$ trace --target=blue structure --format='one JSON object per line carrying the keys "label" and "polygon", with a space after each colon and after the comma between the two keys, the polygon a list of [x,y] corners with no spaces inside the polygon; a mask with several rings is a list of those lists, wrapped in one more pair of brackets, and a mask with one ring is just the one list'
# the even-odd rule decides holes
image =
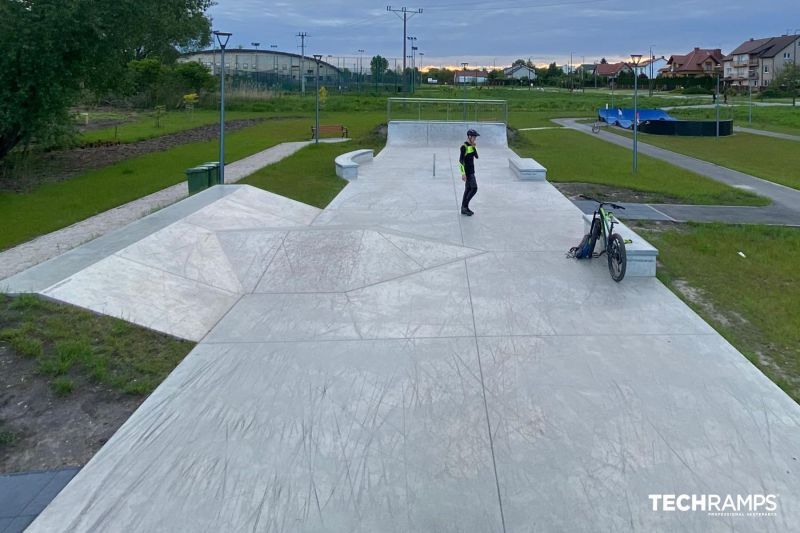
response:
{"label": "blue structure", "polygon": [[[601,121],[627,129],[631,129],[633,125],[634,115],[634,110],[630,108],[616,108],[612,109],[598,109],[598,117]],[[665,121],[676,121],[676,119],[660,109],[639,109],[639,123],[658,120]]]}

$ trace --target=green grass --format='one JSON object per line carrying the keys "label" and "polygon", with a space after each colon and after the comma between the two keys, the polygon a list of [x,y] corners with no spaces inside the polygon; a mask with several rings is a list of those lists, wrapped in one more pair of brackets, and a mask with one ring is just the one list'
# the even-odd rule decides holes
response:
{"label": "green grass", "polygon": [[[198,109],[191,113],[184,111],[173,111],[163,114],[159,119],[159,124],[157,128],[155,113],[151,112],[136,114],[133,119],[123,124],[95,130],[88,131],[80,135],[80,142],[89,143],[101,141],[106,142],[118,141],[124,143],[130,143],[157,137],[206,125],[219,123],[219,110],[203,109]],[[259,118],[266,118],[263,113],[244,111],[231,111],[226,113],[226,122],[240,119]]]}
{"label": "green grass", "polygon": [[[687,137],[652,135],[639,133],[639,141],[709,162],[800,190],[800,142],[744,133],[737,133],[719,138],[711,137]],[[606,130],[619,135],[631,137],[630,131],[615,127],[611,127]]]}
{"label": "green grass", "polygon": [[[186,180],[183,171],[202,162],[218,159],[218,141],[185,144],[162,152],[156,152],[131,159],[57,183],[45,184],[28,193],[0,193],[0,207],[4,220],[4,231],[0,233],[0,251],[32,238],[67,226],[94,215]],[[283,120],[266,121],[226,136],[226,159],[229,163],[288,140],[303,140],[309,137],[310,119],[287,119]]]}
{"label": "green grass", "polygon": [[[94,314],[78,308],[28,295],[14,298],[0,294],[0,325],[3,329],[0,342],[19,337],[44,348],[35,355],[19,352],[13,342],[9,342],[10,348],[20,356],[36,358],[36,371],[49,380],[55,395],[64,396],[89,383],[103,385],[117,392],[140,395],[151,392],[195,345],[190,342],[184,341],[109,317]],[[27,300],[24,305],[18,305],[21,299]]]}
{"label": "green grass", "polygon": [[638,173],[633,175],[631,169],[631,152],[623,147],[619,147],[579,132],[563,129],[521,132],[521,143],[514,148],[523,157],[532,157],[548,168],[548,180],[558,182],[589,183],[651,193],[662,196],[666,199],[689,204],[766,205],[768,200],[652,158],[640,155]]}
{"label": "green grass", "polygon": [[[763,107],[753,106],[752,111],[752,123],[748,122],[749,114],[748,105],[720,105],[720,119],[734,119],[734,126],[746,127],[789,134],[800,135],[800,106],[794,107],[783,106]],[[668,113],[676,118],[699,120],[716,120],[716,109],[702,109],[671,109]]]}
{"label": "green grass", "polygon": [[378,124],[379,118],[375,115],[366,114],[356,118],[341,117],[347,124],[353,141],[344,143],[309,145],[286,159],[262,169],[242,180],[238,183],[251,185],[319,208],[325,208],[348,182],[335,175],[334,159],[340,154],[363,148],[372,148],[379,152],[386,140],[376,135],[373,130]]}
{"label": "green grass", "polygon": [[[800,403],[800,279],[797,275],[797,267],[800,263],[800,229],[783,227],[705,224],[689,224],[676,229],[661,231],[639,230],[659,251],[658,277],[696,310],[726,338],[777,384]],[[687,298],[681,288],[682,281],[701,291],[705,304]]]}

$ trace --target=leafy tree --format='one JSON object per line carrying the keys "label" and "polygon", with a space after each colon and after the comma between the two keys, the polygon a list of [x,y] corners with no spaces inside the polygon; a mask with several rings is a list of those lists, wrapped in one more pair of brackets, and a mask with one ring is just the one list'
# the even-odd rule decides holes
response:
{"label": "leafy tree", "polygon": [[774,88],[784,91],[792,96],[793,106],[795,106],[798,93],[800,90],[800,67],[792,63],[786,63],[775,79],[772,84]]}
{"label": "leafy tree", "polygon": [[370,65],[371,71],[373,78],[376,82],[381,79],[388,68],[388,60],[379,55],[375,55],[371,60]]}
{"label": "leafy tree", "polygon": [[527,64],[526,60],[522,59],[517,59],[512,63],[512,67],[520,65],[525,65]]}
{"label": "leafy tree", "polygon": [[83,88],[101,93],[122,87],[128,79],[125,72],[131,59],[170,59],[176,55],[175,47],[188,48],[208,44],[210,24],[204,13],[211,4],[211,0],[1,0],[0,5],[0,110],[0,159],[16,146],[69,124],[68,109]]}

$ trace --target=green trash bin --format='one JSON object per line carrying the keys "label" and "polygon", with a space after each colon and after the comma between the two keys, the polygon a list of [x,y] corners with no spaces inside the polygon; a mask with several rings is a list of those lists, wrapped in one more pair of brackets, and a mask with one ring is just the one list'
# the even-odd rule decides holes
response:
{"label": "green trash bin", "polygon": [[188,189],[190,195],[201,191],[208,188],[208,180],[209,170],[205,167],[196,167],[185,170],[188,183]]}
{"label": "green trash bin", "polygon": [[213,161],[211,162],[202,163],[204,167],[208,168],[209,172],[209,186],[211,186],[219,184],[219,162]]}

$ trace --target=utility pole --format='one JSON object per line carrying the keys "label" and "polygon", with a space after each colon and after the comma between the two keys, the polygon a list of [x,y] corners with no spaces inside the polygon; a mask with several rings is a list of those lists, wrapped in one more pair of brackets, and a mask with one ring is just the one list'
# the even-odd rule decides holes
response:
{"label": "utility pole", "polygon": [[301,53],[299,73],[301,78],[301,94],[305,95],[305,81],[304,58],[304,48],[305,50],[304,42],[305,38],[309,35],[305,32],[301,32],[296,35],[301,38]]}
{"label": "utility pole", "polygon": [[653,93],[653,74],[654,76],[653,67],[654,58],[653,54],[652,49],[654,45],[650,45],[649,68],[650,72],[649,79],[649,96],[652,97]]}
{"label": "utility pole", "polygon": [[[420,14],[424,11],[420,8],[414,11],[404,7],[397,9],[393,9],[391,5],[387,6],[387,11],[394,13],[403,20],[403,74],[405,77],[406,67],[406,52],[407,30],[407,21],[416,14]],[[402,18],[400,15],[402,12]]]}

